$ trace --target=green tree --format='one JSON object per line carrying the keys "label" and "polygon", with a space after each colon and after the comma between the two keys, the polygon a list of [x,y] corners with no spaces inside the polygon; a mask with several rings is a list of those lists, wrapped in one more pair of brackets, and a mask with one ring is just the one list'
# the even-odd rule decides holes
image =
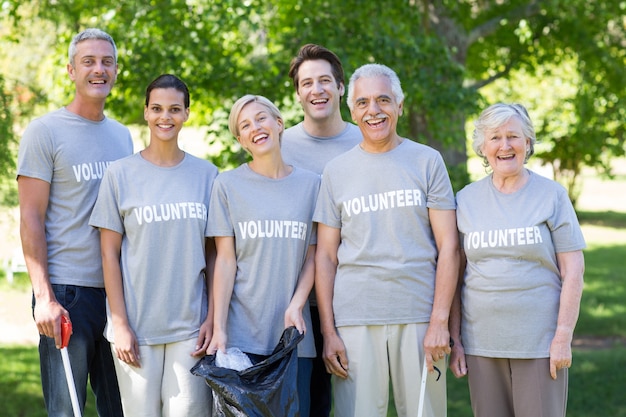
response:
{"label": "green tree", "polygon": [[[144,88],[151,79],[162,72],[174,72],[187,81],[192,90],[194,123],[211,125],[209,140],[225,143],[218,165],[236,164],[245,158],[237,149],[225,128],[224,116],[235,98],[249,92],[266,95],[287,111],[289,123],[301,117],[287,73],[290,59],[304,42],[318,42],[334,50],[342,58],[348,76],[360,64],[379,61],[397,70],[406,92],[405,115],[401,120],[400,133],[414,140],[430,144],[442,152],[457,188],[467,183],[465,121],[487,104],[481,92],[496,80],[509,78],[512,71],[523,71],[531,76],[545,67],[574,62],[579,92],[562,104],[573,108],[574,118],[561,118],[557,109],[543,120],[546,132],[564,131],[562,136],[545,135],[554,145],[543,157],[555,166],[557,173],[579,172],[583,165],[606,167],[607,157],[624,151],[624,107],[618,104],[624,99],[624,12],[626,4],[621,0],[394,0],[333,2],[328,0],[152,0],[148,2],[120,2],[85,0],[28,1],[4,0],[4,12],[15,20],[13,34],[31,21],[23,18],[25,9],[33,13],[28,17],[55,24],[58,65],[63,66],[67,43],[75,32],[87,26],[100,26],[114,36],[120,49],[120,76],[107,110],[126,123],[140,122]],[[494,99],[509,102],[508,95]]]}
{"label": "green tree", "polygon": [[[536,157],[551,166],[556,179],[567,187],[571,199],[575,204],[580,194],[580,175],[584,166],[593,167],[601,173],[611,177],[611,161],[613,157],[624,155],[624,121],[626,117],[626,107],[622,104],[626,94],[626,79],[623,74],[626,62],[625,2],[590,2],[552,2],[553,17],[544,17],[540,19],[545,36],[533,43],[536,53],[529,62],[506,69],[507,77],[501,79],[495,93],[488,96],[511,101],[518,101],[527,105],[535,122],[538,139],[546,144]],[[517,32],[528,38],[538,30],[525,22]]]}
{"label": "green tree", "polygon": [[0,202],[3,204],[15,205],[16,195],[14,189],[9,182],[15,171],[14,152],[16,140],[13,130],[13,116],[10,110],[10,103],[13,97],[6,88],[4,79],[0,73],[0,172],[7,173],[0,177]]}

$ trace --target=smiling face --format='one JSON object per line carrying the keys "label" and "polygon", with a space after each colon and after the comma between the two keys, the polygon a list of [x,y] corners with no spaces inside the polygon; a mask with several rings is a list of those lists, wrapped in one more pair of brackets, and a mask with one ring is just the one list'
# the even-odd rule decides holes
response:
{"label": "smiling face", "polygon": [[363,136],[363,146],[375,148],[384,148],[395,143],[399,138],[396,132],[397,122],[402,113],[403,102],[398,103],[392,91],[390,79],[384,76],[375,76],[373,77],[362,77],[354,81],[354,104],[351,114],[354,121],[358,124]]}
{"label": "smiling face", "polygon": [[153,140],[168,141],[177,141],[179,133],[189,116],[189,108],[185,108],[185,97],[184,93],[174,88],[156,88],[151,91],[148,104],[144,109],[144,118],[147,122],[151,135],[151,143]]}
{"label": "smiling face", "polygon": [[316,120],[328,119],[339,112],[341,96],[345,93],[343,84],[337,85],[337,81],[333,75],[331,64],[325,60],[322,59],[318,60],[308,60],[303,62],[298,69],[297,101],[302,105],[306,117]]}
{"label": "smiling face", "polygon": [[236,121],[238,134],[237,139],[243,148],[247,151],[251,153],[253,157],[274,151],[280,152],[280,136],[284,128],[282,120],[275,118],[266,106],[257,102],[250,102],[243,107],[238,116]]}
{"label": "smiling face", "polygon": [[481,150],[493,171],[494,176],[501,177],[512,177],[518,175],[522,172],[527,153],[530,148],[530,140],[523,135],[522,124],[518,117],[512,116],[506,123],[495,129],[485,131],[484,141]]}
{"label": "smiling face", "polygon": [[90,39],[79,42],[76,46],[76,55],[75,53],[73,64],[68,64],[67,68],[70,78],[75,84],[77,97],[86,100],[91,100],[104,101],[109,94],[116,80],[117,72],[118,68],[115,57],[115,52],[112,45],[108,41],[99,39]]}

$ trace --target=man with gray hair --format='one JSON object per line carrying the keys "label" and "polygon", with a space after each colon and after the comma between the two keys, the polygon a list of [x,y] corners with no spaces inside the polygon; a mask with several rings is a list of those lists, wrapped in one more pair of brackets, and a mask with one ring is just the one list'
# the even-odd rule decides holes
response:
{"label": "man with gray hair", "polygon": [[[381,64],[368,64],[356,69],[350,80],[347,100],[353,118],[364,136],[360,145],[337,157],[326,165],[313,221],[318,222],[315,285],[324,343],[324,361],[334,380],[335,417],[386,417],[390,377],[398,416],[417,416],[420,400],[425,406],[424,416],[446,416],[445,355],[450,353],[448,323],[450,308],[457,282],[459,255],[453,190],[441,155],[432,148],[401,137],[396,131],[398,119],[403,112],[404,96],[398,77],[393,70]],[[424,360],[430,373],[424,398],[420,398],[420,383]]]}
{"label": "man with gray hair", "polygon": [[33,316],[40,335],[39,347],[42,387],[48,416],[74,416],[61,355],[61,317],[70,320],[74,332],[67,347],[81,409],[85,406],[87,380],[95,393],[98,416],[122,416],[121,402],[110,347],[103,334],[106,318],[106,303],[98,231],[90,226],[88,222],[104,171],[112,161],[132,154],[133,146],[129,129],[104,115],[105,102],[117,78],[117,48],[111,36],[98,29],[88,29],[74,36],[69,48],[68,74],[75,87],[75,96],[68,105],[32,121],[24,133],[19,147],[17,176],[20,210],[20,230],[22,245],[33,292]]}

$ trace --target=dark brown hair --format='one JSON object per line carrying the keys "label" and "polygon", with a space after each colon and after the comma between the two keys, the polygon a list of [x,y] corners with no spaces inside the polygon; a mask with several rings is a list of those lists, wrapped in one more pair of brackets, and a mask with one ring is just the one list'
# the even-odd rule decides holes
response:
{"label": "dark brown hair", "polygon": [[297,92],[299,79],[298,71],[301,64],[306,61],[311,60],[324,60],[330,63],[333,78],[334,76],[338,89],[344,82],[344,71],[340,60],[335,53],[322,46],[314,44],[306,44],[300,48],[299,52],[292,60],[290,65],[289,76],[293,81],[294,86]]}

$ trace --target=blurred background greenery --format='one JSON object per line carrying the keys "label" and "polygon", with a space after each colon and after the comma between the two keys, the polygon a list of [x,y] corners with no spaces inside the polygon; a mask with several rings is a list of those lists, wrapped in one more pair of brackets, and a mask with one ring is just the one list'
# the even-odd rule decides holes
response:
{"label": "blurred background greenery", "polygon": [[[347,78],[358,66],[372,61],[385,64],[397,71],[407,95],[399,132],[408,138],[432,145],[442,152],[457,190],[469,181],[467,162],[466,126],[484,107],[496,101],[517,101],[527,105],[542,144],[537,156],[568,189],[574,203],[580,193],[580,174],[587,165],[611,176],[609,160],[624,153],[626,29],[626,2],[619,0],[348,0],[339,2],[324,0],[167,0],[136,1],[84,0],[0,0],[0,169],[12,179],[17,137],[31,118],[68,103],[73,91],[66,73],[68,43],[76,32],[88,27],[98,27],[110,33],[119,45],[119,79],[107,106],[107,112],[125,124],[143,126],[142,110],[145,86],[160,73],[171,72],[188,82],[192,93],[192,125],[200,127],[203,139],[211,147],[205,156],[223,170],[237,165],[246,159],[226,129],[226,115],[235,99],[246,93],[262,94],[276,102],[285,114],[287,126],[302,118],[288,75],[289,62],[301,45],[314,41],[335,51],[343,61]],[[2,189],[5,202],[15,202],[14,181],[6,181]],[[342,110],[349,119],[345,104]]]}

